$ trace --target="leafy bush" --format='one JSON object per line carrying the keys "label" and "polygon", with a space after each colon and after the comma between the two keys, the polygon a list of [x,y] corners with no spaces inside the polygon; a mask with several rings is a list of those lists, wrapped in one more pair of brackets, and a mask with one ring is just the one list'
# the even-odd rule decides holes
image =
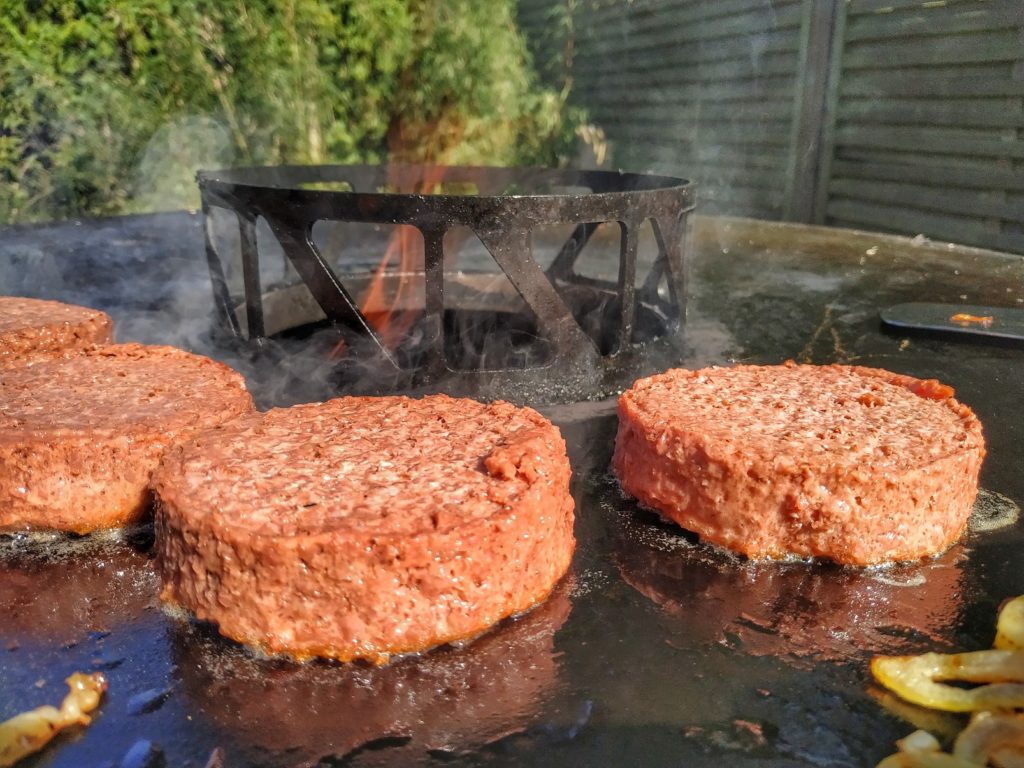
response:
{"label": "leafy bush", "polygon": [[198,198],[192,174],[199,167],[253,164],[408,161],[496,164],[557,164],[571,148],[580,115],[566,107],[564,95],[539,87],[513,18],[513,0],[0,0],[0,224],[196,206]]}

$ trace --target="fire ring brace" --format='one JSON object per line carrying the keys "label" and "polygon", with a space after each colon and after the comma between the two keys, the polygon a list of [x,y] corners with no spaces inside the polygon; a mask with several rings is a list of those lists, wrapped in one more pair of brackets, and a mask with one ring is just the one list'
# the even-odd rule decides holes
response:
{"label": "fire ring brace", "polygon": [[[536,317],[539,331],[551,345],[554,355],[545,367],[571,365],[598,372],[627,367],[637,350],[632,337],[638,301],[657,307],[671,327],[662,343],[678,343],[685,314],[687,216],[696,202],[692,183],[673,177],[602,171],[409,166],[280,166],[199,172],[197,176],[206,224],[206,251],[218,315],[236,338],[245,339],[234,309],[239,301],[231,296],[223,263],[215,250],[210,219],[211,207],[233,210],[239,222],[241,267],[248,340],[259,344],[265,336],[256,229],[257,218],[263,217],[285,254],[328,318],[369,339],[382,358],[400,367],[312,239],[313,225],[321,220],[414,226],[424,239],[425,309],[422,368],[427,378],[473,373],[449,368],[444,357],[444,236],[454,226],[473,230]],[[582,286],[617,294],[620,303],[612,348],[604,355],[581,326],[557,289]],[[601,223],[617,222],[621,228],[617,283],[580,276],[574,269],[581,251]],[[545,271],[534,259],[530,234],[536,227],[572,223],[574,231]],[[650,219],[659,253],[639,287],[636,280],[639,227]],[[420,194],[414,191],[422,179],[442,179],[442,185],[472,184],[478,195]],[[303,186],[345,183],[354,191],[331,191]],[[658,295],[663,276],[667,284],[667,296]]]}

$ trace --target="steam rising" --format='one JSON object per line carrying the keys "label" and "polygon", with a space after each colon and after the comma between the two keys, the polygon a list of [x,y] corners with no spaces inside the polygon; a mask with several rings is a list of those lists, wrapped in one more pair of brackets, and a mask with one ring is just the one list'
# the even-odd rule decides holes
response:
{"label": "steam rising", "polygon": [[[651,220],[641,226],[636,281],[639,295],[630,338],[620,339],[621,301],[616,289],[625,230],[613,221],[585,230],[572,223],[529,223],[531,248],[522,252],[543,270],[561,253],[551,287],[537,270],[507,276],[490,251],[501,243],[484,244],[470,227],[454,227],[445,234],[441,326],[443,343],[429,335],[422,234],[411,227],[325,220],[310,223],[314,246],[373,329],[370,334],[359,323],[328,319],[267,221],[255,218],[258,286],[243,280],[241,216],[211,196],[208,218],[182,213],[68,223],[17,232],[0,247],[12,255],[2,276],[9,292],[73,302],[109,311],[117,323],[116,340],[173,345],[223,360],[245,374],[260,406],[284,405],[345,394],[440,391],[523,402],[566,401],[611,394],[638,375],[679,363],[680,353],[667,277],[662,274],[659,298],[652,298],[648,277],[661,253]],[[189,117],[166,126],[153,136],[139,163],[137,194],[178,205],[193,187],[176,169],[231,158],[226,129],[207,117]],[[478,183],[538,192],[587,195],[585,177],[495,172]],[[264,330],[246,343],[234,338],[230,325],[248,336],[245,289],[258,290]],[[700,338],[714,347],[701,357],[713,357],[727,341],[723,330],[705,322]],[[227,291],[214,295],[207,261],[206,240]],[[318,188],[322,175],[269,178]],[[475,194],[479,190],[453,193],[467,184],[454,172],[445,194]],[[365,192],[380,182],[352,171]],[[438,173],[429,169],[398,169],[403,173]],[[502,222],[500,204],[490,215],[494,222]],[[407,215],[416,220],[414,195]]]}
{"label": "steam rising", "polygon": [[[262,218],[256,224],[268,334],[287,331],[255,348],[230,340],[215,312],[200,214],[174,213],[60,224],[14,231],[0,245],[0,286],[7,293],[62,300],[103,309],[115,318],[117,340],[172,345],[220,359],[245,374],[261,407],[329,398],[338,394],[365,394],[414,389],[406,373],[396,370],[367,339],[347,339],[352,353],[339,361],[330,357],[339,340],[338,331],[323,322],[324,315]],[[464,234],[457,238],[445,269],[446,305],[477,309],[455,313],[449,330],[449,365],[463,356],[483,368],[502,368],[502,360],[536,360],[543,356],[545,342],[526,327],[497,329],[494,308],[504,306],[513,314],[528,317],[527,307],[477,238]],[[314,240],[354,296],[379,264],[392,228],[324,221],[313,227]],[[721,323],[691,311],[687,331],[688,356],[703,364],[722,361],[735,350],[733,339]],[[242,296],[238,224],[234,213],[214,207],[208,224],[213,245],[224,263],[231,294]],[[592,238],[580,260],[580,271],[590,277],[614,283],[617,269],[618,227],[606,224],[607,231]],[[601,382],[593,375],[560,367],[541,373],[553,400],[580,399],[571,390],[599,391]],[[453,379],[431,386],[459,394],[496,396],[536,403],[540,398],[495,375],[491,393],[482,393]],[[542,265],[548,263],[566,236],[565,226],[534,231],[535,254]],[[649,225],[641,235],[639,274],[644,275],[658,252]],[[207,136],[214,147],[220,130],[213,121],[195,120],[180,128]],[[422,288],[408,294],[414,308],[424,306]],[[410,329],[412,348],[423,335],[422,323]],[[170,178],[154,182],[154,190],[174,186]],[[245,313],[239,298],[236,314],[244,329]],[[680,362],[677,356],[657,362],[663,368]],[[159,148],[146,154],[159,168]],[[164,146],[173,129],[163,139],[154,138],[153,147]],[[287,334],[292,326],[307,326],[304,332]],[[599,318],[583,316],[584,325]]]}
{"label": "steam rising", "polygon": [[165,124],[152,135],[143,152],[135,173],[133,206],[136,210],[153,211],[196,209],[199,201],[195,181],[195,171],[201,168],[230,167],[235,159],[234,146],[227,128],[213,118],[206,116],[185,115]]}

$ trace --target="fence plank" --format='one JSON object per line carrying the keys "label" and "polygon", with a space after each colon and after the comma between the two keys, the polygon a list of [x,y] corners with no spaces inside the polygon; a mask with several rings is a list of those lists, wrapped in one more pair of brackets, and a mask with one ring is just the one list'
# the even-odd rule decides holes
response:
{"label": "fence plank", "polygon": [[664,58],[653,58],[628,55],[620,59],[603,61],[601,65],[589,68],[583,77],[588,81],[609,85],[647,84],[651,86],[659,83],[706,83],[712,81],[727,81],[757,79],[766,79],[772,77],[792,77],[797,65],[797,54],[796,49],[766,56],[755,64],[751,59],[712,61],[689,61],[675,56]]}
{"label": "fence plank", "polygon": [[598,6],[594,3],[582,3],[579,9],[581,16],[587,18],[589,23],[620,23],[624,18],[645,20],[649,27],[663,27],[667,18],[678,24],[690,24],[722,18],[741,16],[770,9],[800,4],[800,0],[720,0],[712,2],[685,0],[655,0],[651,2],[623,2],[618,0]]}
{"label": "fence plank", "polygon": [[1024,158],[1024,142],[1014,139],[1001,139],[988,137],[979,130],[932,129],[909,129],[878,127],[842,126],[836,130],[836,145],[864,146],[962,156],[979,156]]}
{"label": "fence plank", "polygon": [[830,223],[843,226],[866,227],[883,231],[902,233],[923,233],[933,239],[945,239],[955,243],[974,243],[1012,252],[1024,252],[1024,235],[1011,232],[1007,233],[973,219],[942,214],[929,214],[913,212],[902,212],[898,220],[894,218],[891,206],[840,199],[829,200],[826,220]]}
{"label": "fence plank", "polygon": [[932,73],[927,71],[874,73],[868,74],[859,73],[853,76],[844,72],[844,78],[840,85],[840,97],[866,97],[883,95],[930,98],[943,97],[1024,96],[1024,79],[1012,79],[1012,67],[1002,64],[987,67],[984,73],[974,76],[947,76],[942,73]]}
{"label": "fence plank", "polygon": [[837,178],[832,180],[829,186],[830,195],[852,198],[879,203],[896,203],[902,208],[928,210],[956,215],[965,215],[1024,223],[1024,209],[1005,202],[1000,193],[989,190],[985,193],[948,186],[931,187],[918,184],[884,181],[869,181]]}
{"label": "fence plank", "polygon": [[833,54],[833,31],[840,13],[841,0],[821,1],[808,4],[803,27],[798,84],[794,96],[794,113],[791,132],[785,196],[785,217],[791,220],[809,222],[813,220],[820,165],[826,130],[825,115],[831,98],[830,81],[830,64]]}
{"label": "fence plank", "polygon": [[795,36],[800,23],[800,6],[790,6],[782,9],[775,14],[761,13],[740,17],[726,18],[712,22],[690,24],[678,23],[668,17],[661,19],[659,24],[651,30],[633,29],[625,25],[605,29],[588,23],[585,34],[580,35],[581,41],[589,44],[579,52],[580,65],[588,66],[608,56],[630,51],[639,51],[655,57],[669,55],[681,45],[699,43],[710,48],[720,40],[738,37],[748,38],[752,31],[769,27],[774,30],[792,29]]}
{"label": "fence plank", "polygon": [[769,189],[778,190],[779,168],[756,168],[744,167],[730,168],[723,166],[694,165],[686,165],[685,171],[688,176],[701,181],[701,185],[709,185],[721,188],[740,188],[744,186],[760,189]]}
{"label": "fence plank", "polygon": [[711,102],[700,99],[678,100],[667,95],[666,98],[642,102],[627,102],[616,104],[612,101],[601,103],[602,108],[608,108],[609,117],[602,118],[607,121],[650,120],[666,120],[686,118],[713,126],[720,121],[744,122],[765,121],[777,122],[790,120],[793,105],[783,100],[761,102],[757,101],[730,103]]}
{"label": "fence plank", "polygon": [[1024,127],[1024,107],[1019,100],[1011,101],[1003,99],[977,100],[958,100],[939,103],[921,103],[913,101],[888,101],[848,100],[839,107],[839,119],[845,122],[870,125],[919,125],[928,126],[1009,128]]}
{"label": "fence plank", "polygon": [[889,40],[848,45],[844,53],[844,69],[886,69],[907,66],[945,65],[968,63],[1016,61],[1020,58],[1022,47],[1019,32],[1013,28],[976,35],[951,35],[929,41],[927,45],[922,45],[913,39],[897,41]]}
{"label": "fence plank", "polygon": [[[738,100],[757,101],[787,100],[792,98],[792,78],[773,78],[767,81],[760,79],[743,82],[722,83],[713,85],[705,83],[695,84],[683,84],[674,89],[674,97],[680,99],[695,99],[699,101],[710,101],[725,102]],[[589,98],[597,97],[599,92],[596,86],[580,89],[579,94],[584,101]],[[630,103],[625,100],[627,95],[616,91],[611,90],[613,104],[617,98],[620,103]],[[630,98],[642,98],[634,89]]]}
{"label": "fence plank", "polygon": [[916,182],[938,186],[949,185],[966,189],[985,190],[998,189],[1024,191],[1024,173],[1008,168],[982,167],[972,163],[943,161],[934,165],[928,165],[902,154],[888,162],[881,162],[886,158],[872,158],[876,161],[833,160],[833,169],[837,178],[863,179],[868,181],[885,180]]}
{"label": "fence plank", "polygon": [[[851,0],[848,4],[848,13],[852,16],[864,14],[892,15],[897,18],[900,12],[913,12],[925,9],[930,9],[936,6],[936,2],[932,0]],[[986,5],[989,0],[941,0],[942,7],[965,9],[975,8]]]}
{"label": "fence plank", "polygon": [[[768,126],[759,129],[746,126],[721,125],[717,127],[706,136],[701,136],[699,140],[709,145],[727,144],[764,147],[771,147],[776,150],[788,147],[789,143],[788,136]],[[654,145],[664,144],[669,141],[666,137],[672,134],[656,126],[641,124],[623,125],[618,132],[621,139],[634,141],[639,140],[649,141]],[[680,143],[694,143],[699,139],[695,136],[688,139],[684,137],[674,137]]]}
{"label": "fence plank", "polygon": [[913,15],[901,15],[898,19],[885,14],[860,16],[851,20],[847,27],[846,41],[851,43],[866,40],[898,39],[909,36],[929,37],[967,32],[974,32],[1017,28],[1024,18],[1024,11],[1018,0],[1007,2],[992,2],[977,6],[966,6],[930,7],[926,9],[917,9]]}
{"label": "fence plank", "polygon": [[645,124],[667,127],[677,124],[699,124],[715,131],[723,120],[738,126],[737,130],[747,131],[757,130],[759,125],[770,131],[786,133],[791,117],[791,105],[767,105],[743,102],[727,111],[723,109],[729,105],[710,105],[718,114],[710,114],[700,107],[695,109],[693,104],[671,105],[660,104],[631,106],[612,111],[601,118],[605,126],[612,125]]}
{"label": "fence plank", "polygon": [[750,35],[752,31],[767,29],[779,30],[799,27],[801,8],[799,4],[776,8],[767,3],[762,3],[762,8],[745,14],[698,21],[689,21],[677,18],[668,12],[651,18],[649,25],[637,24],[627,12],[605,24],[584,16],[580,18],[585,26],[578,27],[580,39],[605,42],[611,51],[626,47],[635,47],[635,41],[641,40],[644,48],[659,48],[686,43],[701,42],[712,44],[722,39]]}
{"label": "fence plank", "polygon": [[828,197],[828,185],[832,172],[831,167],[836,148],[837,113],[840,100],[840,88],[843,77],[843,58],[845,49],[844,42],[849,11],[849,3],[844,3],[837,10],[834,27],[832,31],[831,54],[828,70],[828,83],[824,107],[822,141],[812,210],[810,212],[810,221],[820,224],[825,222]]}

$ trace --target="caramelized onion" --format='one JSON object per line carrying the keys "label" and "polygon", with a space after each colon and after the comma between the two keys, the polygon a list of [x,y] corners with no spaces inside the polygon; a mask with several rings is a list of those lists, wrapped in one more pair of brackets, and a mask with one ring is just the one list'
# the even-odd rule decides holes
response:
{"label": "caramelized onion", "polygon": [[[880,683],[907,701],[927,707],[953,712],[974,712],[971,722],[957,737],[952,754],[941,752],[937,740],[920,730],[898,743],[901,751],[883,760],[876,768],[974,768],[991,764],[1000,768],[1024,768],[1024,713],[1014,711],[1024,709],[1024,595],[1006,602],[999,613],[994,650],[955,654],[926,653],[919,656],[877,657],[871,661],[871,672]],[[966,689],[946,682],[979,683],[976,687]]]}
{"label": "caramelized onion", "polygon": [[1011,766],[1024,766],[1024,716],[1004,713],[991,714],[986,713],[973,719],[957,739],[953,751],[954,755],[978,765],[986,765],[990,760],[997,765],[1007,768]]}
{"label": "caramelized onion", "polygon": [[876,768],[979,768],[978,764],[969,762],[946,753],[927,751],[914,751],[910,752],[900,752],[886,758],[878,764]]}
{"label": "caramelized onion", "polygon": [[901,752],[937,752],[941,750],[940,742],[929,732],[922,730],[917,730],[903,739],[897,741],[897,746]]}
{"label": "caramelized onion", "polygon": [[919,729],[898,742],[899,752],[888,757],[878,764],[877,768],[977,768],[977,764],[971,763],[961,758],[941,752],[939,742],[929,733]]}
{"label": "caramelized onion", "polygon": [[[990,650],[956,654],[927,653],[918,656],[876,657],[871,661],[871,671],[879,682],[906,700],[927,707],[955,712],[970,712],[997,709],[1024,708],[1024,653],[1018,651]],[[969,689],[946,684],[942,681],[957,681],[989,684]]]}
{"label": "caramelized onion", "polygon": [[107,686],[107,681],[101,673],[87,674],[76,672],[65,680],[70,688],[59,709],[48,705],[20,714],[0,724],[0,768],[8,768],[24,757],[40,750],[62,730],[74,725],[87,725],[92,721],[88,714],[96,708]]}
{"label": "caramelized onion", "polygon": [[998,649],[1024,651],[1024,596],[1019,596],[1005,603],[998,617],[996,636],[993,646]]}

